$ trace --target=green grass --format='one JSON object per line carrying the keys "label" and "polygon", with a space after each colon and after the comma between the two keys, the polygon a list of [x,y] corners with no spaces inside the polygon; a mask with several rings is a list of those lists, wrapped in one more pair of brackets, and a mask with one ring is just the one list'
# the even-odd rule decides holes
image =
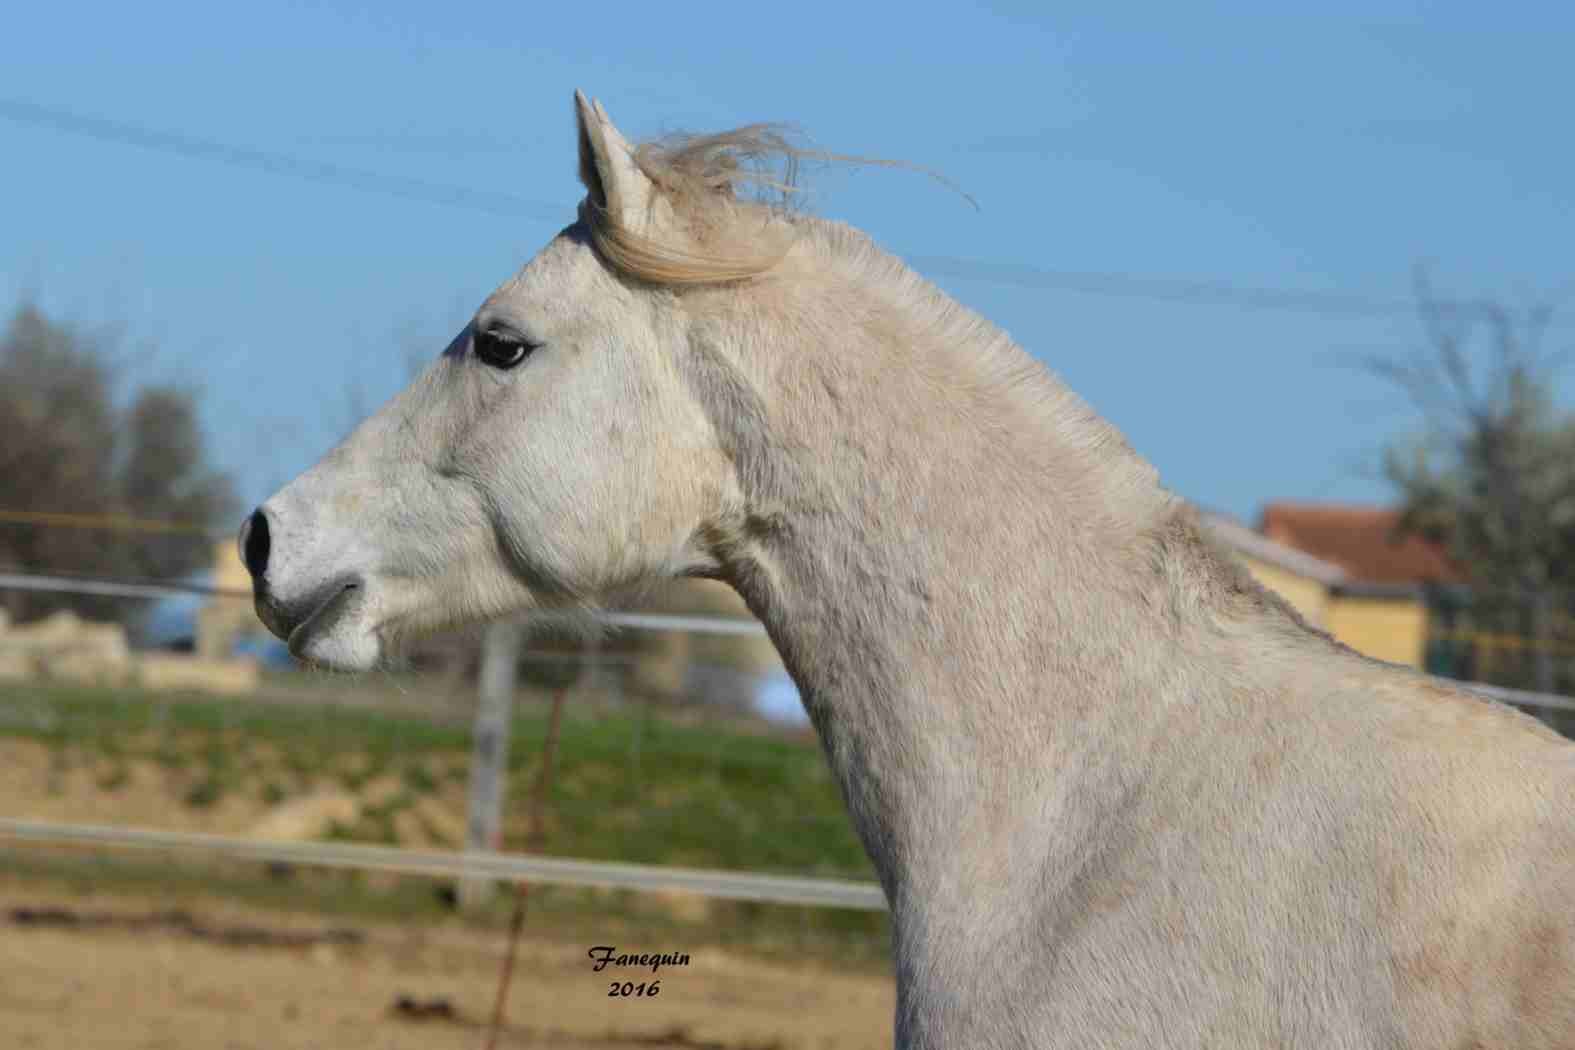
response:
{"label": "green grass", "polygon": [[[591,714],[570,702],[562,722],[541,852],[567,857],[864,879],[874,876],[848,821],[838,791],[815,741],[751,733],[718,725],[693,725],[639,709]],[[398,787],[351,826],[334,828],[333,837],[358,842],[393,842],[395,814],[434,794],[461,790],[470,748],[468,727],[402,710],[392,711],[52,685],[0,684],[0,737],[28,737],[46,743],[60,767],[88,761],[116,771],[144,759],[182,777],[184,795],[170,805],[207,808],[231,796],[274,805],[315,784],[357,790],[379,778],[394,777]],[[704,937],[790,953],[823,941],[832,953],[856,960],[884,957],[888,934],[885,914],[714,902]],[[428,880],[399,880],[397,893],[344,873],[302,871],[285,884],[269,879],[254,865],[237,870],[211,864],[192,869],[187,882],[229,895],[323,909],[414,917],[445,912]],[[545,704],[521,705],[512,724],[504,848],[524,849],[530,800],[540,770],[548,717]],[[641,895],[594,895],[559,886],[532,893],[533,907],[573,924],[595,921],[663,922]],[[121,857],[101,860],[80,878],[178,883],[185,868]],[[41,854],[32,866],[38,876],[69,871],[54,854]],[[128,790],[123,775],[106,774],[99,790]]]}
{"label": "green grass", "polygon": [[[818,748],[813,742],[685,723],[636,711],[591,715],[569,708],[562,722],[547,817],[549,829],[545,852],[566,856],[860,878],[873,877]],[[250,794],[319,777],[354,790],[387,773],[398,776],[410,796],[432,793],[439,785],[426,763],[440,755],[452,775],[468,758],[470,742],[467,728],[401,713],[63,686],[0,686],[0,736],[27,736],[47,743],[64,763],[74,756],[144,758],[191,775],[191,805],[207,805],[249,783]],[[529,803],[540,769],[547,722],[546,710],[523,706],[513,722],[505,846],[521,848]],[[260,766],[246,752],[262,744],[278,755],[275,766]]]}

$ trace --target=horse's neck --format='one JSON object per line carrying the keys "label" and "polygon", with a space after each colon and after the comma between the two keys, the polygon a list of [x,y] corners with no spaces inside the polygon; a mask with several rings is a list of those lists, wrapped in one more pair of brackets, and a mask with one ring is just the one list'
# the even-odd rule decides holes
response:
{"label": "horse's neck", "polygon": [[[1043,838],[1014,839],[1015,807],[1031,807],[1040,815],[1077,795],[1087,807],[1097,793],[1139,773],[1140,754],[1161,713],[1164,639],[1142,611],[1120,607],[1138,600],[1135,587],[1125,595],[1114,562],[1078,562],[1075,551],[1011,550],[1012,532],[980,520],[978,558],[960,557],[927,573],[894,572],[882,556],[905,541],[901,509],[881,521],[846,522],[832,535],[787,527],[749,547],[729,567],[729,579],[766,624],[817,728],[861,834],[890,893],[915,878],[948,877],[931,862],[950,863],[960,851],[977,853],[970,873],[994,883],[1045,859],[1026,853],[1053,844]],[[1081,812],[1064,810],[1062,833],[1099,813],[1097,804]]]}
{"label": "horse's neck", "polygon": [[1044,880],[1047,866],[1071,871],[1099,821],[1140,771],[1163,712],[1176,622],[1167,612],[1157,548],[1176,505],[1114,433],[1059,387],[1040,392],[961,377],[955,389],[936,383],[937,362],[866,361],[893,348],[849,345],[846,337],[831,362],[802,345],[771,348],[793,363],[790,378],[773,382],[755,412],[738,409],[749,397],[735,392],[719,419],[741,468],[752,518],[730,537],[725,574],[766,624],[814,720],[853,817],[896,908],[976,898],[967,880],[988,881],[1005,901],[1015,879]]}

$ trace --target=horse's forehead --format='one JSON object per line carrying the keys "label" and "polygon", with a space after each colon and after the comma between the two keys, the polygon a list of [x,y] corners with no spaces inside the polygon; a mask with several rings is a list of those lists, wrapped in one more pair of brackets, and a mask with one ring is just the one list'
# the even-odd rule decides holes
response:
{"label": "horse's forehead", "polygon": [[588,269],[594,255],[587,239],[577,226],[571,226],[559,233],[522,267],[513,280],[517,282],[527,282],[533,280],[562,279]]}
{"label": "horse's forehead", "polygon": [[498,305],[521,296],[539,297],[544,294],[554,297],[572,292],[575,282],[583,283],[595,269],[591,251],[583,236],[576,236],[575,227],[570,227],[555,237],[513,275],[501,284],[489,299],[489,305]]}

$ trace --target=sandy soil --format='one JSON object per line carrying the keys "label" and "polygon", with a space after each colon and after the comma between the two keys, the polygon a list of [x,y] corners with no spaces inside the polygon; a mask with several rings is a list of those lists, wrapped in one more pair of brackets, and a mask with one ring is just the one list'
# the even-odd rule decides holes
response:
{"label": "sandy soil", "polygon": [[[334,926],[320,919],[253,912],[219,902],[172,916],[143,900],[50,895],[47,890],[0,889],[0,1045],[27,1050],[293,1050],[299,1048],[477,1050],[495,993],[504,936],[465,927]],[[658,1046],[710,1050],[835,1050],[890,1046],[894,992],[890,978],[767,964],[710,950],[692,951],[689,967],[664,967],[657,998],[608,998],[612,972],[593,973],[585,944],[527,939],[522,942],[500,1047],[543,1047],[582,1050]],[[622,951],[683,951],[684,944],[627,944]],[[625,970],[619,979],[649,980],[650,975]],[[401,996],[418,1005],[417,1011],[397,1009]],[[437,1016],[413,1020],[421,1005]]]}

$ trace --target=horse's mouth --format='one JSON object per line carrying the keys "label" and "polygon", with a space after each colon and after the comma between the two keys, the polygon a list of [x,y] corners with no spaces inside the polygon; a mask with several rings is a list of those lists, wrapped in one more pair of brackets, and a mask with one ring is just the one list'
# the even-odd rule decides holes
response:
{"label": "horse's mouth", "polygon": [[337,623],[351,613],[364,586],[357,580],[349,580],[333,585],[329,595],[317,603],[315,609],[288,634],[287,640],[291,653],[301,659],[310,659],[307,650],[313,640],[332,634]]}
{"label": "horse's mouth", "polygon": [[274,634],[285,640],[292,655],[302,661],[344,670],[364,670],[374,665],[380,656],[382,646],[368,624],[368,591],[365,579],[357,575],[336,578],[297,601],[285,602],[270,594],[259,594],[257,604],[258,615]]}

